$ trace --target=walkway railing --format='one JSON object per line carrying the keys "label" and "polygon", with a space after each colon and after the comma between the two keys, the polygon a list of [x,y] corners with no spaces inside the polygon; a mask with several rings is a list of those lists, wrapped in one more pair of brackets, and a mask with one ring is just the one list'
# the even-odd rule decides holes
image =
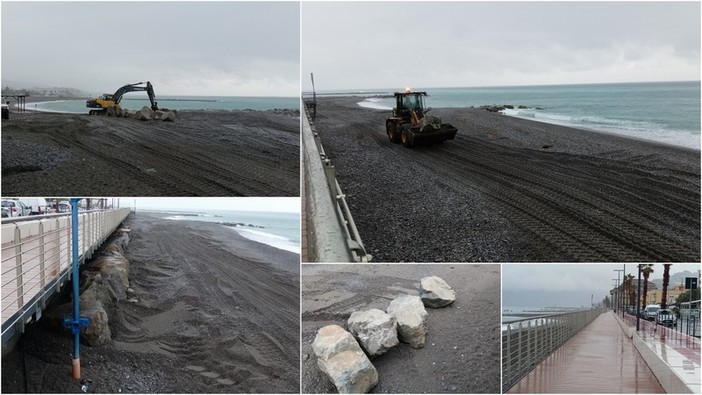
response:
{"label": "walkway railing", "polygon": [[304,114],[302,121],[303,178],[304,182],[303,188],[305,211],[310,222],[307,225],[307,246],[314,261],[321,262],[368,262],[372,257],[367,254],[340,186],[335,177],[335,169],[324,151],[318,134],[310,121],[308,109],[303,106]]}
{"label": "walkway railing", "polygon": [[[16,331],[23,332],[25,324],[33,319],[39,319],[48,299],[69,277],[71,262],[71,215],[48,215],[2,221],[1,230],[2,245],[1,256],[2,284],[1,288],[2,308],[2,339],[3,345]],[[79,214],[79,223],[78,246],[81,262],[90,257],[130,213],[129,208],[88,212]]]}
{"label": "walkway railing", "polygon": [[503,392],[509,389],[564,343],[599,316],[604,310],[588,310],[575,312],[522,318],[517,320],[503,321],[502,338],[502,367],[503,375],[502,384]]}

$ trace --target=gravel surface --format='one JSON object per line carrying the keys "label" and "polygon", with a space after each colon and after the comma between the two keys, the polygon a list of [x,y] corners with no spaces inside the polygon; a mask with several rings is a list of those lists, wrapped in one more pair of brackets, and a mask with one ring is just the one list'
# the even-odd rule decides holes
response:
{"label": "gravel surface", "polygon": [[403,294],[419,295],[420,281],[424,276],[437,275],[445,280],[456,291],[456,300],[448,307],[428,310],[426,346],[417,350],[402,342],[384,354],[370,359],[378,371],[379,381],[371,393],[499,393],[501,372],[500,359],[500,267],[496,265],[451,265],[443,264],[421,265],[324,265],[302,264],[302,393],[335,393],[334,384],[317,368],[317,361],[311,346],[319,328],[331,324],[337,324],[348,330],[347,321],[352,312],[373,308],[385,310],[392,299]]}
{"label": "gravel surface", "polygon": [[478,109],[433,109],[434,114],[459,128],[458,137],[444,143],[408,149],[387,140],[384,123],[389,112],[358,107],[358,98],[321,98],[318,103],[316,125],[326,152],[331,159],[366,248],[377,262],[493,261],[498,262],[553,261],[627,262],[700,261],[700,152],[601,133],[586,131],[514,118]]}
{"label": "gravel surface", "polygon": [[[107,307],[113,339],[100,348],[81,345],[81,369],[83,378],[89,381],[89,393],[299,393],[299,255],[270,247],[241,237],[233,230],[217,224],[193,221],[173,221],[161,219],[161,215],[139,213],[126,222],[132,229],[132,238],[125,255],[130,261],[129,281],[138,303],[120,302]],[[71,377],[72,338],[65,330],[58,333],[40,321],[29,326],[14,350],[2,358],[2,392],[73,393],[80,392],[80,386]]]}
{"label": "gravel surface", "polygon": [[106,196],[299,196],[299,113],[283,110],[259,111],[180,111],[176,122],[145,121],[101,116],[37,113],[2,121],[2,161],[3,191],[5,195],[39,196],[58,195]]}

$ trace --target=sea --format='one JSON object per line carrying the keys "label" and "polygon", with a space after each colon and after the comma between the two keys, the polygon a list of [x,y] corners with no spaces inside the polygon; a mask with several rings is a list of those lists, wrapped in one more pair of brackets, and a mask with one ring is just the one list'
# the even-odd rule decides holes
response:
{"label": "sea", "polygon": [[530,319],[532,317],[546,317],[552,315],[589,309],[588,307],[559,307],[555,306],[543,307],[529,307],[503,306],[502,315],[502,330],[506,332],[508,323],[512,323],[512,328],[515,329],[520,322],[525,327],[529,322],[532,327],[542,325],[550,321],[544,318]]}
{"label": "sea", "polygon": [[[158,107],[175,110],[246,110],[299,109],[299,98],[295,97],[235,97],[213,96],[166,96],[157,98]],[[61,100],[32,103],[26,103],[26,109],[31,110],[49,112],[87,114],[90,109],[86,107],[86,99],[74,100]],[[124,97],[119,104],[123,108],[136,111],[146,106],[150,107],[150,102],[147,97],[140,97],[132,98]]]}
{"label": "sea", "polygon": [[218,223],[241,223],[255,226],[226,226],[245,238],[280,249],[300,254],[300,213],[285,213],[242,211],[222,211],[218,210],[202,211],[182,210],[184,211],[169,210],[164,218],[172,220],[181,220],[198,221]]}
{"label": "sea", "polygon": [[[430,95],[427,99],[427,106],[437,108],[457,108],[488,105],[511,105],[516,108],[502,111],[505,115],[548,123],[612,133],[700,150],[700,81],[683,82],[666,82],[532,86],[463,88],[412,88],[417,91],[425,90]],[[321,92],[317,95],[359,95],[359,106],[390,111],[395,104],[391,93],[399,89],[374,89],[366,91]]]}

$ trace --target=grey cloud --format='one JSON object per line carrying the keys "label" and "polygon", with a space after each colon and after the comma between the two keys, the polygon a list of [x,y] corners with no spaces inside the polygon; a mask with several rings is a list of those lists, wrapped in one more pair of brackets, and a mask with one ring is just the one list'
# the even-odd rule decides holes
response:
{"label": "grey cloud", "polygon": [[[700,3],[620,3],[598,2],[582,3],[526,2],[513,3],[501,2],[436,2],[384,3],[380,2],[328,3],[311,2],[302,4],[303,75],[313,72],[319,75],[319,86],[334,88],[366,88],[401,86],[408,84],[427,86],[454,86],[559,83],[564,80],[570,83],[688,79],[699,78],[700,20]],[[625,69],[632,62],[639,62],[635,68]],[[303,78],[303,86],[310,83]]]}
{"label": "grey cloud", "polygon": [[[3,78],[74,87],[90,90],[114,89],[121,84],[143,79],[160,80],[165,74],[179,78],[202,78],[206,74],[226,74],[232,78],[255,79],[284,79],[289,86],[299,84],[299,4],[290,2],[259,3],[255,2],[68,2],[27,2],[2,3],[2,54]],[[259,94],[278,95],[281,92],[259,92]],[[293,96],[297,92],[285,92]]]}

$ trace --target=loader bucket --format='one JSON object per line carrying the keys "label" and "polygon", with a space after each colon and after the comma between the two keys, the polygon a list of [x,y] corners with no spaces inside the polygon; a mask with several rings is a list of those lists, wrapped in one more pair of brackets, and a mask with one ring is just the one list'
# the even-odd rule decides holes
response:
{"label": "loader bucket", "polygon": [[441,126],[437,129],[430,126],[426,126],[418,133],[413,133],[413,144],[427,144],[441,142],[448,140],[454,139],[457,133],[458,129],[450,124],[441,124]]}

